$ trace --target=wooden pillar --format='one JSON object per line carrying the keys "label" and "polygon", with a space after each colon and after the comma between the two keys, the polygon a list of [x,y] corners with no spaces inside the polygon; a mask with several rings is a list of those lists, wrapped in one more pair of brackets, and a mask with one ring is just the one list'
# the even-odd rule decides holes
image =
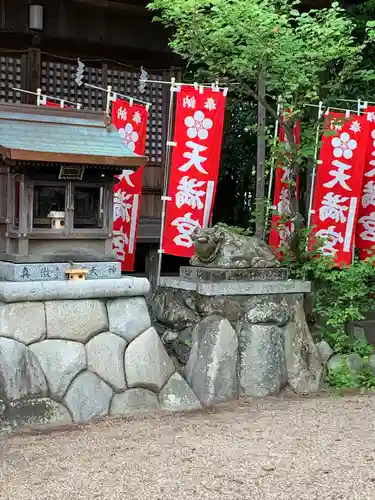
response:
{"label": "wooden pillar", "polygon": [[[41,81],[41,53],[40,48],[35,46],[30,48],[27,56],[27,90],[34,92],[36,92],[39,87],[40,89]],[[36,97],[29,94],[28,101],[29,104],[36,104]]]}
{"label": "wooden pillar", "polygon": [[145,259],[145,272],[146,278],[150,281],[151,289],[150,294],[155,293],[157,286],[158,262],[158,244],[150,244]]}

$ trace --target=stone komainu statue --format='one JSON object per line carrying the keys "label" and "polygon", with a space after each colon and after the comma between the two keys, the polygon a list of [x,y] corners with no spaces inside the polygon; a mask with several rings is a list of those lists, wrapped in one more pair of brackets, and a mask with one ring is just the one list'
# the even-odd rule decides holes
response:
{"label": "stone komainu statue", "polygon": [[278,267],[279,263],[275,256],[266,243],[257,237],[253,236],[246,236],[235,233],[228,228],[220,226],[213,226],[215,227],[204,229],[199,228],[193,233],[192,238],[196,252],[190,261],[191,266],[196,266],[222,268],[261,268]]}

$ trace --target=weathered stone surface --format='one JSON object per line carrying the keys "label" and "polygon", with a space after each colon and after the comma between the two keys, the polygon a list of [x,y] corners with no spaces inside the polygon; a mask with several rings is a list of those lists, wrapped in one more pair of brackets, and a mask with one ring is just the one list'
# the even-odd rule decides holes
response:
{"label": "weathered stone surface", "polygon": [[188,291],[195,292],[201,295],[206,296],[260,295],[279,294],[296,294],[309,293],[311,290],[311,284],[306,281],[293,280],[283,281],[238,281],[204,282],[194,282],[180,278],[168,277],[161,277],[160,282],[160,288],[171,289],[175,291]]}
{"label": "weathered stone surface", "polygon": [[188,383],[202,404],[207,405],[212,405],[218,402],[236,398],[238,394],[237,381],[237,355],[238,341],[236,333],[230,324],[228,320],[218,316],[214,315],[206,318],[199,323],[193,332],[193,344],[189,359],[184,372]]}
{"label": "weathered stone surface", "polygon": [[286,268],[241,268],[237,269],[233,268],[213,268],[186,266],[180,266],[180,278],[192,281],[207,281],[240,280],[252,281],[265,280],[287,280],[289,276],[289,270]]}
{"label": "weathered stone surface", "polygon": [[73,381],[63,401],[70,411],[74,422],[84,422],[96,417],[101,417],[108,414],[109,408],[113,393],[112,389],[102,380],[95,374],[88,371],[84,371]]}
{"label": "weathered stone surface", "polygon": [[71,416],[65,406],[49,398],[27,398],[10,402],[5,405],[3,413],[0,413],[0,430],[15,430],[25,425],[30,426],[49,424],[56,425],[69,425],[72,421]]}
{"label": "weathered stone surface", "polygon": [[239,351],[239,377],[240,393],[246,395],[257,397],[261,397],[279,393],[287,382],[287,376],[284,355],[284,339],[283,330],[275,325],[250,325],[245,323],[240,326],[239,333],[240,346]]}
{"label": "weathered stone surface", "polygon": [[148,293],[150,288],[149,281],[145,278],[127,277],[108,279],[87,280],[70,282],[69,281],[53,282],[44,281],[28,282],[24,283],[20,282],[0,282],[0,301],[9,303],[16,302],[57,300],[96,299],[113,299],[119,297],[127,297],[142,296]]}
{"label": "weathered stone surface", "polygon": [[86,356],[85,347],[81,344],[77,342],[53,339],[39,342],[30,346],[30,348],[36,357],[46,377],[50,393],[54,397],[59,399],[63,398],[70,384],[77,374],[86,368]]}
{"label": "weathered stone surface", "polygon": [[242,318],[246,311],[241,297],[209,296],[199,296],[197,299],[197,310],[202,316],[219,315],[224,317],[233,322],[236,322]]}
{"label": "weathered stone surface", "polygon": [[141,333],[148,329],[151,325],[151,321],[146,303],[144,297],[135,297],[133,298],[123,299],[122,298],[107,302],[107,306],[109,321],[109,330],[114,333],[124,338],[128,342],[130,342]]}
{"label": "weathered stone surface", "polygon": [[279,302],[268,301],[264,299],[259,299],[255,305],[246,313],[246,318],[249,323],[254,324],[260,324],[273,323],[282,326],[288,322],[290,313],[288,305],[281,303],[282,296],[280,296]]}
{"label": "weathered stone surface", "polygon": [[194,294],[190,294],[183,291],[175,290],[159,287],[152,299],[151,306],[152,314],[156,320],[174,330],[182,330],[196,324],[199,320],[199,316],[196,311],[196,306]]}
{"label": "weathered stone surface", "polygon": [[28,396],[44,396],[47,392],[47,385],[45,377],[39,364],[36,358],[30,349],[20,342],[11,339],[0,337],[0,395],[3,392],[6,399],[10,400],[22,398]]}
{"label": "weathered stone surface", "polygon": [[311,335],[307,324],[302,301],[296,301],[292,306],[292,314],[291,321],[285,326],[285,342],[284,347],[286,364],[288,375],[288,382],[293,391],[299,394],[307,394],[317,392],[320,388],[323,369],[320,357]]}
{"label": "weathered stone surface", "polygon": [[0,304],[0,336],[12,338],[26,344],[38,341],[46,336],[46,323],[44,303],[22,302],[24,303]]}
{"label": "weathered stone surface", "polygon": [[254,236],[247,236],[236,233],[228,228],[221,226],[215,226],[211,228],[197,228],[191,237],[194,243],[195,254],[190,261],[190,265],[197,266],[219,268],[262,268],[277,267],[280,265],[272,251],[265,242]]}
{"label": "weathered stone surface", "polygon": [[375,375],[375,354],[371,354],[373,355],[370,355],[368,361],[368,365],[374,375]]}
{"label": "weathered stone surface", "polygon": [[121,391],[126,389],[124,366],[124,353],[126,345],[126,341],[118,336],[109,332],[105,332],[98,335],[91,339],[86,345],[88,369],[98,375],[116,391]]}
{"label": "weathered stone surface", "polygon": [[[0,262],[0,280],[23,282],[38,281],[66,281],[66,271],[71,268],[71,264],[62,260],[52,263],[45,262],[33,263],[23,262],[25,263]],[[88,270],[86,277],[87,280],[110,278],[121,278],[121,262],[81,262],[78,266]]]}
{"label": "weathered stone surface", "polygon": [[140,388],[135,388],[133,389],[129,389],[123,393],[114,395],[110,409],[110,415],[133,415],[141,413],[157,411],[160,407],[157,395],[154,393],[148,390]]}
{"label": "weathered stone surface", "polygon": [[321,360],[323,364],[326,364],[334,352],[332,348],[330,346],[326,341],[322,340],[316,344],[316,347],[318,351]]}
{"label": "weathered stone surface", "polygon": [[45,304],[46,308],[47,328],[47,338],[57,338],[76,341],[84,343],[91,337],[98,333],[108,330],[108,321],[106,308],[104,303],[99,300],[75,300],[47,301]]}
{"label": "weathered stone surface", "polygon": [[147,388],[158,393],[168,380],[175,370],[173,363],[167,354],[163,345],[155,329],[151,327],[132,341],[125,351],[125,371],[128,388],[137,387]]}
{"label": "weathered stone surface", "polygon": [[358,354],[354,353],[348,354],[337,354],[331,357],[327,363],[327,367],[329,372],[333,371],[337,371],[341,369],[343,362],[347,367],[352,373],[356,373],[361,370],[363,366],[363,362],[361,358]]}
{"label": "weathered stone surface", "polygon": [[185,380],[177,373],[174,373],[171,377],[160,393],[159,396],[159,400],[162,408],[173,411],[189,410],[201,407],[201,405],[194,393]]}

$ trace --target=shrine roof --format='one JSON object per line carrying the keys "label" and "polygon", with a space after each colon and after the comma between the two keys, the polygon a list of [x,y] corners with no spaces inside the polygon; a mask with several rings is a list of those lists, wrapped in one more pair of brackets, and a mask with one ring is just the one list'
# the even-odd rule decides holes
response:
{"label": "shrine roof", "polygon": [[63,109],[43,106],[0,104],[0,153],[9,160],[58,163],[78,163],[92,165],[103,165],[116,167],[131,166],[137,167],[146,162],[147,158],[136,154],[129,150],[114,127],[107,127],[104,122],[104,113],[72,109]]}

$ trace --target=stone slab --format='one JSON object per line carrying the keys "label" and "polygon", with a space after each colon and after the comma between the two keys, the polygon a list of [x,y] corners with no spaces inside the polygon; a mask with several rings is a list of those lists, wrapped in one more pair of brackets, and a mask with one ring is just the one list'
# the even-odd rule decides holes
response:
{"label": "stone slab", "polygon": [[104,416],[108,414],[110,404],[113,394],[112,389],[102,380],[96,375],[88,371],[84,371],[75,378],[70,387],[63,401],[65,405],[70,411],[74,422],[85,422],[95,418]]}
{"label": "stone slab", "polygon": [[84,343],[97,334],[108,330],[108,320],[106,307],[103,301],[92,299],[83,299],[81,300],[72,300],[50,301],[45,301],[47,329],[47,338],[51,338],[69,340]]}
{"label": "stone slab", "polygon": [[258,295],[281,294],[293,294],[308,293],[312,290],[310,282],[297,280],[275,281],[219,281],[211,283],[201,282],[195,282],[179,278],[163,277],[159,279],[161,287],[193,291],[201,295],[209,296],[238,295]]}
{"label": "stone slab", "polygon": [[180,269],[180,278],[191,281],[205,281],[212,282],[229,280],[227,281],[251,281],[274,280],[278,281],[283,280],[287,280],[289,276],[289,270],[285,268],[237,268],[239,269],[197,267],[189,266],[182,266]]}
{"label": "stone slab", "polygon": [[123,393],[114,395],[110,408],[110,415],[134,415],[149,412],[154,412],[160,409],[158,398],[156,394],[146,389],[138,388],[128,390]]}
{"label": "stone slab", "polygon": [[43,396],[47,394],[47,385],[45,376],[36,358],[30,349],[22,343],[8,338],[0,337],[0,396],[4,397],[8,400],[15,400],[30,396]]}
{"label": "stone slab", "polygon": [[62,399],[71,383],[78,373],[85,369],[87,364],[85,347],[81,343],[65,340],[53,339],[51,340],[45,340],[31,345],[30,349],[37,359],[45,375],[48,385],[50,394],[55,398]]}
{"label": "stone slab", "polygon": [[130,342],[140,334],[147,330],[151,325],[150,317],[147,305],[145,299],[142,297],[132,297],[134,298],[121,299],[117,299],[107,302],[107,307],[109,322],[109,330],[113,333],[120,336],[128,342]]}
{"label": "stone slab", "polygon": [[109,298],[143,296],[149,292],[150,286],[147,278],[125,277],[117,279],[107,279],[76,281],[46,281],[24,282],[0,282],[0,301],[7,302],[43,301],[50,300],[91,299],[97,298],[104,299]]}
{"label": "stone slab", "polygon": [[[66,281],[66,276],[65,272],[73,266],[69,262],[59,263],[15,263],[0,261],[0,281],[28,282],[33,281]],[[121,263],[117,262],[87,262],[76,264],[72,267],[88,269],[86,280],[107,279],[121,278]]]}
{"label": "stone slab", "polygon": [[46,324],[44,303],[35,302],[23,302],[25,303],[0,304],[0,336],[12,338],[26,344],[30,344],[40,340],[46,336]]}

